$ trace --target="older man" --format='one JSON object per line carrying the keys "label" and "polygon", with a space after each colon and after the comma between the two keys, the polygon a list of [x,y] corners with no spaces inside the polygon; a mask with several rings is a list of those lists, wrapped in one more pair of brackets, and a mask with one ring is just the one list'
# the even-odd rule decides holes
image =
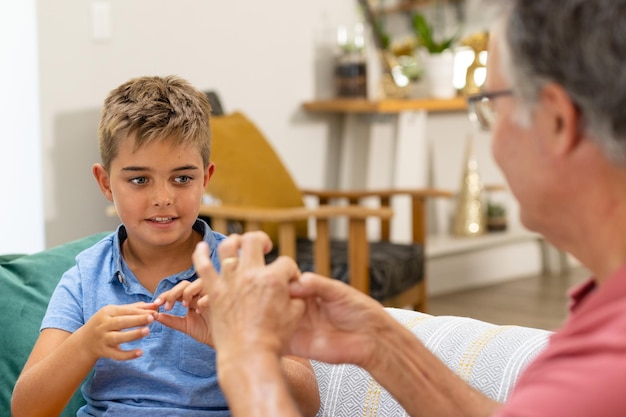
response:
{"label": "older man", "polygon": [[[466,385],[372,299],[337,281],[308,273],[300,275],[294,263],[285,259],[264,267],[262,254],[270,242],[260,234],[234,236],[221,246],[221,258],[229,259],[221,277],[212,269],[206,247],[199,247],[193,258],[203,278],[194,289],[169,293],[163,301],[186,300],[210,324],[218,353],[219,380],[235,415],[299,415],[278,367],[280,356],[287,353],[334,363],[352,362],[366,369],[394,396],[411,416],[508,416],[527,417],[626,416],[626,318],[626,70],[626,0],[509,0],[491,36],[485,92],[470,99],[470,115],[493,133],[493,153],[520,205],[522,221],[527,227],[543,234],[551,243],[575,256],[593,272],[593,278],[573,292],[571,314],[561,330],[553,336],[548,347],[525,371],[506,404],[498,404]],[[163,314],[159,319],[193,334],[195,329],[184,321],[172,322]],[[212,306],[208,312],[206,292]]]}

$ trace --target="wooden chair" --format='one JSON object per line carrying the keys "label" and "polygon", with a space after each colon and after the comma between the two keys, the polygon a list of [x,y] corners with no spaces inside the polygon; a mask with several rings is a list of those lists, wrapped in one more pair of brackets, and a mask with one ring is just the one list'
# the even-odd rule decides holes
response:
{"label": "wooden chair", "polygon": [[[279,254],[293,257],[302,269],[341,279],[363,292],[371,295],[389,307],[410,307],[422,311],[426,310],[426,283],[423,248],[425,243],[426,203],[430,197],[451,197],[451,192],[432,189],[408,189],[349,191],[299,189],[280,159],[260,130],[241,112],[212,116],[212,159],[217,167],[206,192],[221,203],[217,205],[202,205],[201,215],[210,217],[213,229],[228,234],[233,221],[241,222],[243,231],[262,229],[267,232],[279,249],[267,259]],[[412,203],[412,217],[413,243],[404,245],[389,242],[390,219],[392,214],[390,206],[391,198],[398,195],[410,196]],[[349,226],[347,242],[330,238],[329,221],[337,217],[347,217]],[[381,219],[381,242],[367,242],[366,219],[373,216]],[[365,207],[359,203],[364,199],[379,198],[380,208]],[[316,230],[314,243],[308,237],[307,220],[313,218]],[[307,195],[316,197],[320,204],[314,208],[305,208],[304,199]],[[349,204],[328,204],[345,198]]]}

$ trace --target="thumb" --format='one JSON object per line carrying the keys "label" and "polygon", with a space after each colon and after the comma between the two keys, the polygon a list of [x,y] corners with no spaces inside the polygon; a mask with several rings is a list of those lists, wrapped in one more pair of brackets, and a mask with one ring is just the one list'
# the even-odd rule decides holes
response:
{"label": "thumb", "polygon": [[186,329],[186,322],[184,317],[182,317],[165,313],[158,313],[156,318],[158,322],[162,323],[164,325],[173,329],[184,333]]}

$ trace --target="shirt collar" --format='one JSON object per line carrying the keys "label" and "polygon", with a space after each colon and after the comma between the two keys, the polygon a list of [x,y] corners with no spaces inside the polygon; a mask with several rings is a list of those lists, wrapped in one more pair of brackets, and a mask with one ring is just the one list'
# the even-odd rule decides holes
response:
{"label": "shirt collar", "polygon": [[597,285],[594,278],[590,278],[580,284],[579,284],[572,288],[569,292],[569,297],[570,301],[569,308],[570,311],[575,311],[582,302],[585,299],[596,289]]}
{"label": "shirt collar", "polygon": [[[119,282],[123,270],[122,243],[127,239],[127,232],[125,227],[122,223],[118,227],[113,237],[112,254],[112,264],[115,266],[112,269],[112,275],[109,281],[110,283]],[[203,236],[203,240],[208,243],[211,248],[216,247],[217,243],[214,234],[206,222],[201,219],[197,219],[192,227],[193,230],[198,232]],[[194,277],[196,269],[192,268],[177,275],[178,279],[190,279]]]}

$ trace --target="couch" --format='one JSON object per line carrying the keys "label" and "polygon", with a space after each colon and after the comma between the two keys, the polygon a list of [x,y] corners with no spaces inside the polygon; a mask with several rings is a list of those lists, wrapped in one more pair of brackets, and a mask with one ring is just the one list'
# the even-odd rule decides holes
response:
{"label": "couch", "polygon": [[[498,326],[463,317],[435,317],[413,311],[387,308],[388,312],[414,333],[452,369],[471,384],[492,398],[502,401],[506,398],[522,370],[546,345],[550,332],[514,326]],[[63,272],[73,265],[76,254],[100,240],[107,233],[100,233],[34,254],[27,255],[17,254],[0,255],[0,416],[9,416],[11,394],[16,380],[38,335],[39,326],[47,305],[48,300]],[[406,414],[390,395],[375,382],[368,373],[353,365],[332,365],[314,361],[313,366],[317,376],[320,389],[321,407],[318,416],[351,417],[356,415],[401,416]],[[73,416],[84,401],[78,391],[66,408],[62,416]]]}

